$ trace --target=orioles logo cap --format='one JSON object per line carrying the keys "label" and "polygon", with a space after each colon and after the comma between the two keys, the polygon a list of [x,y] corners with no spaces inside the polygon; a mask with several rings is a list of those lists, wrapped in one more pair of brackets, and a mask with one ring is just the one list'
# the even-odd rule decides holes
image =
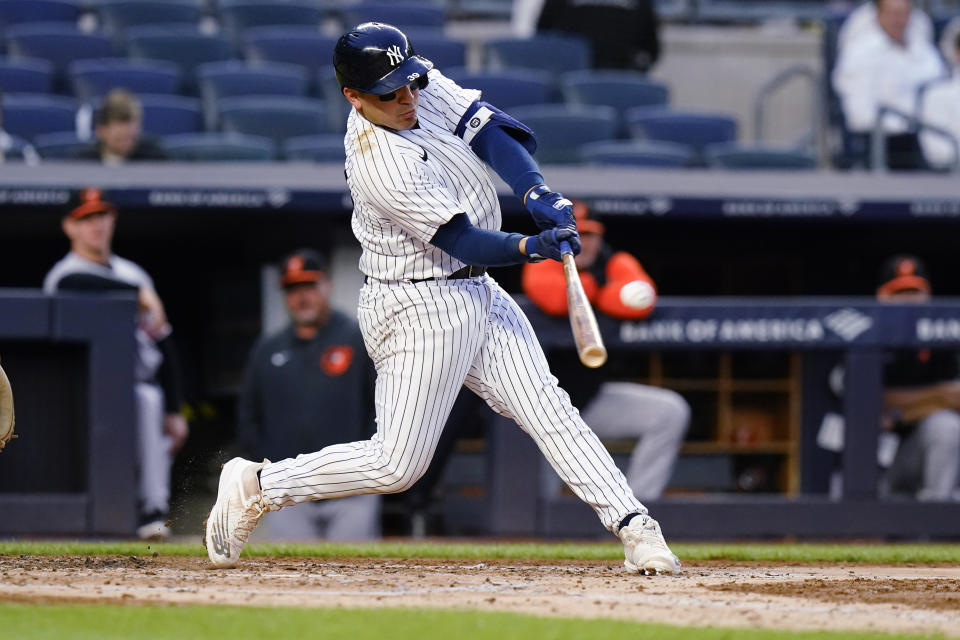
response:
{"label": "orioles logo cap", "polygon": [[926,267],[920,259],[911,255],[897,255],[886,261],[881,269],[880,280],[877,291],[878,295],[882,296],[911,291],[929,294],[931,290]]}
{"label": "orioles logo cap", "polygon": [[300,249],[291,253],[284,258],[282,265],[281,286],[287,287],[299,284],[318,282],[326,269],[326,262],[321,254],[311,249]]}
{"label": "orioles logo cap", "polygon": [[93,187],[88,187],[72,193],[69,201],[67,216],[72,219],[79,220],[91,215],[101,213],[109,213],[116,214],[116,210],[113,204],[106,200],[101,189]]}

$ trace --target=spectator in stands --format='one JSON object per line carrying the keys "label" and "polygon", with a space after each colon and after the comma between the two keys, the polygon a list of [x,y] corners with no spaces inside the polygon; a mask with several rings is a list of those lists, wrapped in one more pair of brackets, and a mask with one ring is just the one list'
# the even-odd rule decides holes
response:
{"label": "spectator in stands", "polygon": [[10,134],[3,129],[2,122],[3,111],[2,107],[3,97],[2,89],[0,89],[0,164],[9,161],[22,161],[33,166],[39,163],[39,156],[33,147],[27,142]]}
{"label": "spectator in stands", "polygon": [[[331,444],[368,439],[375,429],[373,392],[374,370],[366,352],[357,321],[330,306],[331,283],[322,255],[309,249],[300,249],[283,260],[281,279],[290,325],[278,332],[262,336],[249,355],[238,405],[238,436],[243,455],[255,459],[282,460],[303,451],[317,451]],[[319,537],[336,540],[365,540],[380,537],[380,495],[372,494],[305,503],[296,509],[286,509],[268,514],[254,536],[260,539],[311,539]]]}
{"label": "spectator in stands", "polygon": [[[615,379],[618,367],[629,375],[630,363],[616,363],[614,353],[603,369],[586,369],[577,361],[552,358],[551,368],[571,395],[575,406],[583,406],[583,419],[601,439],[640,439],[633,450],[626,475],[630,486],[640,500],[654,499],[660,496],[668,482],[688,425],[691,410],[683,397],[670,390]],[[655,306],[657,293],[653,283],[637,259],[628,253],[610,249],[603,240],[604,224],[588,217],[588,207],[582,202],[575,202],[574,207],[583,248],[576,260],[585,292],[598,311],[623,320],[638,320],[647,317]],[[522,284],[525,294],[547,315],[562,316],[568,313],[563,265],[553,260],[523,265]]]}
{"label": "spectator in stands", "polygon": [[[907,30],[913,8],[911,0],[876,0],[879,30],[862,29],[842,47],[832,80],[842,105],[847,127],[852,132],[866,137],[874,127],[881,106],[888,106],[911,116],[915,113],[917,91],[920,86],[944,74],[944,66],[932,41],[916,37]],[[888,113],[882,122],[886,137],[888,166],[893,169],[919,169],[925,166],[916,133],[911,131],[909,119]]]}
{"label": "spectator in stands", "polygon": [[124,89],[113,89],[105,96],[95,116],[95,131],[96,141],[79,149],[74,158],[81,160],[96,160],[108,165],[118,165],[133,161],[159,161],[168,159],[167,154],[155,139],[142,134],[143,111],[142,104],[133,94]]}
{"label": "spectator in stands", "polygon": [[[46,274],[43,286],[45,292],[69,291],[91,293],[126,291],[137,292],[141,310],[136,330],[137,358],[133,385],[136,400],[139,477],[140,518],[137,533],[143,539],[164,538],[170,534],[168,519],[170,487],[170,471],[174,454],[182,447],[188,435],[188,425],[180,409],[184,403],[178,362],[164,306],[149,275],[138,265],[112,253],[112,239],[117,216],[116,208],[105,199],[98,188],[86,188],[74,195],[61,225],[70,242],[71,251]],[[117,385],[118,394],[129,390],[131,383],[123,380],[99,382]]]}
{"label": "spectator in stands", "polygon": [[[919,350],[902,349],[885,353],[882,429],[878,459],[882,467],[887,467],[882,492],[897,495],[909,495],[921,500],[960,500],[957,483],[960,472],[960,363],[955,351],[925,349]],[[914,255],[898,255],[887,260],[882,267],[880,281],[876,294],[878,301],[885,303],[925,303],[931,298],[931,288],[925,265]],[[836,414],[827,414],[817,441],[826,449],[842,450],[843,418]],[[837,365],[831,373],[830,386],[839,400],[844,393],[843,368]]]}
{"label": "spectator in stands", "polygon": [[538,31],[558,31],[583,36],[591,43],[593,57],[593,66],[597,68],[649,70],[657,60],[660,52],[659,35],[659,22],[652,0],[545,0],[537,25]]}
{"label": "spectator in stands", "polygon": [[[878,3],[874,0],[869,0],[860,5],[850,13],[844,21],[837,35],[837,47],[840,51],[848,42],[860,40],[870,33],[879,33],[883,31],[878,19]],[[913,40],[932,41],[934,32],[933,23],[929,16],[919,8],[913,7],[910,13],[906,29],[907,38]]]}
{"label": "spectator in stands", "polygon": [[[951,76],[933,84],[926,89],[921,100],[920,118],[924,123],[936,126],[950,133],[956,142],[960,143],[960,29],[955,34]],[[926,161],[932,168],[949,168],[960,159],[956,158],[955,146],[942,136],[926,131],[921,131],[920,140]]]}

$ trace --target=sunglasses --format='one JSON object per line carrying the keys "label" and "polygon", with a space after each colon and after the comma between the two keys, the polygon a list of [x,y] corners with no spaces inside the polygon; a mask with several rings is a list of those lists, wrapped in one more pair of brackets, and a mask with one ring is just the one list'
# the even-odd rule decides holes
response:
{"label": "sunglasses", "polygon": [[[428,78],[425,74],[417,78],[408,84],[407,86],[411,92],[415,90],[423,90],[428,84]],[[377,95],[380,102],[388,102],[394,100],[397,96],[397,90],[394,91],[386,94]]]}

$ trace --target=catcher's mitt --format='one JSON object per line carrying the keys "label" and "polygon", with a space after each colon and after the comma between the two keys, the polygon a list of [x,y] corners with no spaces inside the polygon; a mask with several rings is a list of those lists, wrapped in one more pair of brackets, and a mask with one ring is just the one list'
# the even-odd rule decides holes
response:
{"label": "catcher's mitt", "polygon": [[1,366],[0,369],[0,452],[11,439],[16,438],[14,434],[14,409],[12,389],[8,379]]}

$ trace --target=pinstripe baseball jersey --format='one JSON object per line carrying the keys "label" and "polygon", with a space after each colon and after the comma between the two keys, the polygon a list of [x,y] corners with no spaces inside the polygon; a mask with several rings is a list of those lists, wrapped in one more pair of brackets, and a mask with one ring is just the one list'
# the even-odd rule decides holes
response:
{"label": "pinstripe baseball jersey", "polygon": [[475,227],[499,230],[501,218],[495,187],[485,165],[463,139],[454,134],[461,118],[480,93],[461,88],[432,69],[429,84],[419,92],[418,127],[397,131],[371,123],[354,110],[348,118],[346,175],[354,200],[353,229],[362,246],[361,270],[371,278],[361,288],[358,317],[366,348],[377,370],[375,397],[377,432],[370,440],[333,445],[289,459],[266,464],[260,472],[261,491],[271,510],[307,501],[368,493],[391,493],[407,490],[426,471],[457,395],[464,386],[478,395],[496,412],[513,420],[531,436],[561,479],[597,513],[603,525],[613,532],[626,514],[646,512],[599,440],[583,421],[553,375],[524,313],[491,276],[444,279],[464,264],[429,243],[439,228],[457,214],[465,213]]}
{"label": "pinstripe baseball jersey", "polygon": [[479,91],[461,88],[436,70],[430,70],[428,87],[420,91],[418,128],[400,131],[373,125],[355,110],[350,111],[345,139],[347,181],[354,201],[352,228],[362,247],[360,269],[366,275],[386,281],[440,277],[464,267],[463,263],[428,242],[440,227],[458,213],[465,213],[474,226],[485,229],[500,229],[501,217],[495,185],[484,163],[454,131],[465,111],[480,95]]}

